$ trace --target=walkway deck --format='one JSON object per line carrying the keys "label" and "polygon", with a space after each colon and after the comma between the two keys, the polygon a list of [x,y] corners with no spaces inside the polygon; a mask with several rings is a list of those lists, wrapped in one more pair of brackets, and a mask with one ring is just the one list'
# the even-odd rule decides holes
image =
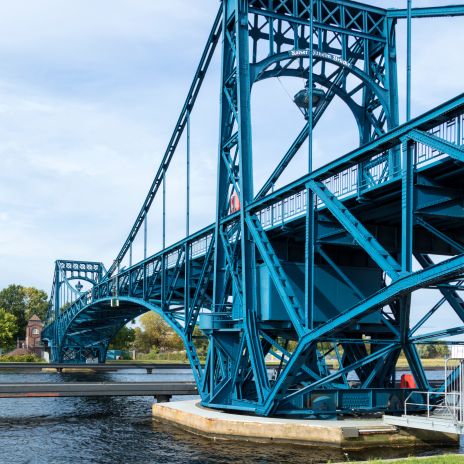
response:
{"label": "walkway deck", "polygon": [[153,370],[169,370],[186,369],[191,370],[191,365],[184,363],[172,363],[167,364],[161,363],[109,363],[105,364],[81,363],[77,364],[67,363],[32,363],[12,362],[10,363],[0,363],[0,371],[5,370],[10,370],[14,371],[19,370],[32,370],[36,371],[42,369],[55,369],[58,371],[62,371],[66,368],[66,371],[79,370],[90,370],[98,372],[141,369],[146,370],[148,374],[151,374]]}
{"label": "walkway deck", "polygon": [[158,402],[168,401],[173,396],[189,396],[198,394],[197,388],[195,382],[113,382],[91,383],[84,382],[50,383],[39,382],[37,383],[4,383],[0,384],[0,398],[16,398],[21,397],[25,398],[48,397],[78,397],[101,396],[154,396]]}

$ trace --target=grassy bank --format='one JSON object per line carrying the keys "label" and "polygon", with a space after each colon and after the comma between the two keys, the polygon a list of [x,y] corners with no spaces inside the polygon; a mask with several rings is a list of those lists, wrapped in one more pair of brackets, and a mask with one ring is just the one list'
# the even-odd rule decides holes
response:
{"label": "grassy bank", "polygon": [[367,461],[370,463],[381,464],[385,463],[392,464],[464,464],[464,455],[452,454],[454,455],[446,455],[426,457],[414,457],[395,460],[377,460]]}
{"label": "grassy bank", "polygon": [[147,359],[125,360],[109,360],[105,362],[108,364],[128,363],[143,364],[184,364],[189,367],[189,361],[184,358],[179,360],[161,359]]}
{"label": "grassy bank", "polygon": [[[444,358],[436,358],[434,359],[423,359],[421,360],[423,365],[425,369],[429,368],[430,369],[444,369],[445,363],[445,362]],[[397,368],[403,369],[407,369],[408,368],[408,364],[406,358],[402,357],[400,357],[397,364]]]}
{"label": "grassy bank", "polygon": [[[133,362],[140,363],[164,363],[168,364],[172,363],[175,364],[182,363],[189,364],[188,360],[183,353],[161,353],[154,356],[150,356],[150,359],[144,358],[138,358]],[[444,369],[444,358],[438,358],[436,359],[422,359],[422,362],[425,369]],[[407,361],[405,358],[401,357],[398,361],[397,366],[398,369],[409,369]],[[329,364],[331,368],[336,369],[338,368],[338,364],[336,360],[330,360]],[[126,362],[130,362],[133,360],[123,360],[119,361],[106,361],[110,363]],[[267,365],[278,365],[278,362],[268,362]],[[205,358],[200,358],[201,362],[205,362]]]}

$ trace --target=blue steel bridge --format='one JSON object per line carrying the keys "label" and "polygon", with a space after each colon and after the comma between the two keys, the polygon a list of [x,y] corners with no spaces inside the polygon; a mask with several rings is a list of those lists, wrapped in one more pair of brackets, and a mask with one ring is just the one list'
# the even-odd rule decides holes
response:
{"label": "blue steel bridge", "polygon": [[[464,16],[464,6],[400,9],[385,9],[345,0],[226,0],[222,1],[176,126],[146,199],[120,252],[108,270],[100,262],[56,260],[47,324],[42,334],[54,362],[78,363],[93,359],[103,364],[110,341],[127,322],[150,310],[159,314],[183,340],[204,406],[261,414],[326,415],[372,411],[401,411],[407,390],[397,388],[396,363],[403,352],[419,389],[431,389],[416,346],[464,334],[464,231],[464,93],[405,123],[399,124],[395,29],[398,21],[407,21],[409,39],[411,18]],[[221,53],[220,125],[215,223],[195,233],[189,233],[189,204],[190,122],[200,88],[215,52]],[[254,190],[250,95],[256,82],[281,76],[306,79],[306,87],[295,96],[295,104],[301,109],[303,128],[261,189]],[[341,99],[351,111],[359,129],[359,148],[320,168],[312,169],[312,131],[335,98]],[[183,137],[187,140],[186,238],[166,247],[166,177],[173,156],[181,156],[176,148]],[[147,216],[157,193],[163,198],[163,248],[157,253],[133,264],[132,245],[139,235],[147,243]],[[308,171],[301,178],[277,190],[273,186],[308,139]],[[453,312],[462,325],[429,332],[426,323],[438,315]],[[425,289],[430,295],[430,307],[421,307],[419,321],[411,324],[411,296]],[[196,348],[198,327],[209,342],[205,366],[200,363]],[[280,362],[272,372],[266,368],[266,356],[270,354]],[[338,369],[331,369],[328,358],[338,360]]]}

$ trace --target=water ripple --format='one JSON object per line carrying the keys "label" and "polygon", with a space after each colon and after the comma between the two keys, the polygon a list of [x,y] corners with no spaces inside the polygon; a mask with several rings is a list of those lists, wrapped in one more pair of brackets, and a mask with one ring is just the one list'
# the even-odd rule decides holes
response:
{"label": "water ripple", "polygon": [[[218,440],[212,440],[186,432],[173,426],[154,421],[151,416],[152,398],[125,397],[93,398],[58,398],[0,399],[0,464],[72,464],[76,463],[115,464],[119,463],[154,464],[173,463],[218,464],[229,463],[274,464],[280,463],[307,464],[369,457],[369,453],[348,456],[324,446],[311,448]],[[150,375],[128,371],[127,373],[84,373],[62,374],[47,373],[37,374],[0,374],[0,382],[17,382],[38,381],[48,382],[77,381],[111,381],[191,380],[191,374],[186,372]]]}

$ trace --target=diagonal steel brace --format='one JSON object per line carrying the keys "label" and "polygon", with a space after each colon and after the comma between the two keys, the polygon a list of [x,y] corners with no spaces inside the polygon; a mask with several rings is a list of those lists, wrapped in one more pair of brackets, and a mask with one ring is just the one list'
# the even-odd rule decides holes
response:
{"label": "diagonal steel brace", "polygon": [[331,193],[327,187],[321,181],[309,180],[308,187],[321,199],[332,214],[340,223],[352,236],[377,264],[393,280],[397,280],[402,274],[401,266],[383,247],[377,240],[346,207],[335,195]]}

